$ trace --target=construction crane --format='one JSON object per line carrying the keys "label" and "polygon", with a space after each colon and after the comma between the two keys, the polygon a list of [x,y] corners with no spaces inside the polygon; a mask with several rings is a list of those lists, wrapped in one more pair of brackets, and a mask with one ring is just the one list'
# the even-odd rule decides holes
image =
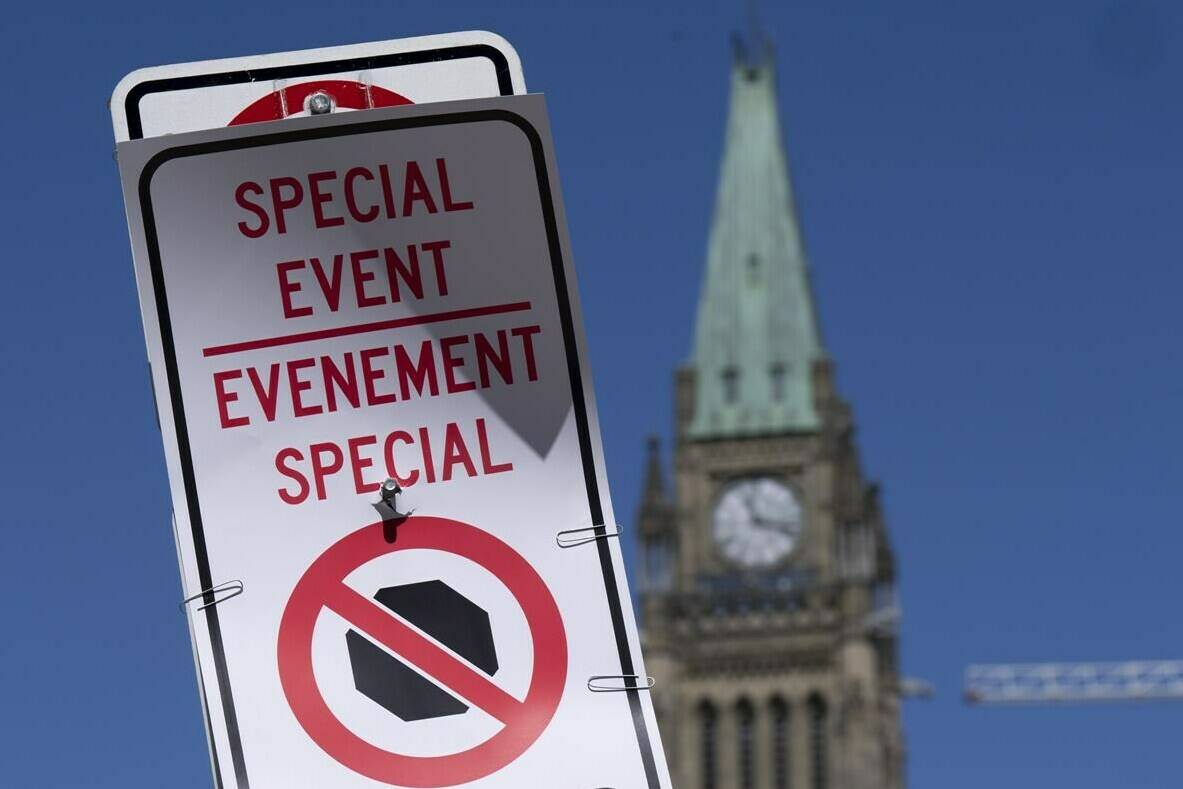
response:
{"label": "construction crane", "polygon": [[1152,700],[1183,700],[1183,660],[1085,663],[1050,663],[971,665],[965,670],[964,697],[969,704],[996,705],[1145,701]]}

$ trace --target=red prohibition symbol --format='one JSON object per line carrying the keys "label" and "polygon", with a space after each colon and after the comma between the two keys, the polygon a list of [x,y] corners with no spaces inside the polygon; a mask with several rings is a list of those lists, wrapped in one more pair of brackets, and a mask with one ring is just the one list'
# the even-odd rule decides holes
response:
{"label": "red prohibition symbol", "polygon": [[[431,788],[452,786],[476,780],[498,771],[518,758],[536,741],[552,719],[562,695],[567,673],[567,644],[560,612],[547,586],[530,563],[503,541],[473,526],[446,518],[413,516],[399,525],[395,541],[388,542],[382,522],[373,523],[339,540],[314,561],[296,585],[281,619],[278,643],[278,669],[284,694],[300,725],[317,745],[342,765],[371,779],[398,786]],[[378,603],[347,586],[344,579],[358,567],[381,556],[412,549],[438,550],[467,558],[494,575],[508,589],[525,615],[532,641],[534,666],[526,696],[521,701],[396,617]],[[495,735],[466,751],[440,756],[409,756],[382,749],[356,736],[331,711],[319,689],[313,672],[312,641],[317,618],[327,608],[411,665],[504,724]]]}

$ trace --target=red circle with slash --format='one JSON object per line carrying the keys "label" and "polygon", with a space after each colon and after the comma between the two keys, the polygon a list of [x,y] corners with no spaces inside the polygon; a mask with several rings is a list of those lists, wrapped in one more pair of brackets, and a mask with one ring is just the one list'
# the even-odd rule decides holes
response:
{"label": "red circle with slash", "polygon": [[232,126],[267,121],[278,120],[303,111],[305,102],[310,95],[319,92],[327,93],[334,100],[336,107],[358,110],[413,104],[411,100],[393,91],[381,87],[348,80],[319,80],[289,86],[269,94],[250,104],[231,120],[228,125]]}
{"label": "red circle with slash", "polygon": [[[341,539],[315,560],[298,582],[283,613],[278,638],[278,670],[284,694],[300,725],[319,747],[345,767],[374,780],[405,787],[447,787],[476,780],[500,770],[521,756],[541,735],[557,710],[566,681],[568,652],[565,631],[557,604],[538,572],[511,547],[489,533],[468,524],[446,518],[413,516],[400,523],[392,542],[382,522],[373,523]],[[533,671],[525,698],[519,701],[489,679],[345,583],[345,578],[360,566],[388,554],[415,549],[442,551],[466,558],[493,574],[510,592],[525,615],[533,645]],[[319,616],[324,609],[332,611],[416,669],[501,722],[503,727],[490,738],[464,751],[440,756],[412,756],[391,752],[367,742],[346,727],[330,709],[318,687],[313,668],[313,633]]]}

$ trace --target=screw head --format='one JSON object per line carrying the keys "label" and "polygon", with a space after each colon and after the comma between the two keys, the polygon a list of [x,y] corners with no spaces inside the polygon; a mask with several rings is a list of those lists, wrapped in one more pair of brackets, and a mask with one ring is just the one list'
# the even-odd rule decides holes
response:
{"label": "screw head", "polygon": [[330,95],[322,91],[318,91],[310,96],[308,102],[308,109],[311,115],[329,114],[333,108],[333,101]]}

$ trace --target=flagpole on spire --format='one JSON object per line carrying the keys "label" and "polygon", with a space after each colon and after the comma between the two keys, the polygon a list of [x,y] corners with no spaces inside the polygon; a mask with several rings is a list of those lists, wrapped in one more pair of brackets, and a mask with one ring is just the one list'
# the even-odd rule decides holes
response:
{"label": "flagpole on spire", "polygon": [[747,0],[748,20],[748,28],[749,46],[755,53],[759,54],[763,48],[763,38],[760,20],[759,7],[759,0]]}
{"label": "flagpole on spire", "polygon": [[736,58],[748,67],[758,67],[764,64],[768,59],[771,46],[769,37],[765,33],[761,18],[759,0],[746,0],[746,33],[736,32],[733,36],[734,49]]}

